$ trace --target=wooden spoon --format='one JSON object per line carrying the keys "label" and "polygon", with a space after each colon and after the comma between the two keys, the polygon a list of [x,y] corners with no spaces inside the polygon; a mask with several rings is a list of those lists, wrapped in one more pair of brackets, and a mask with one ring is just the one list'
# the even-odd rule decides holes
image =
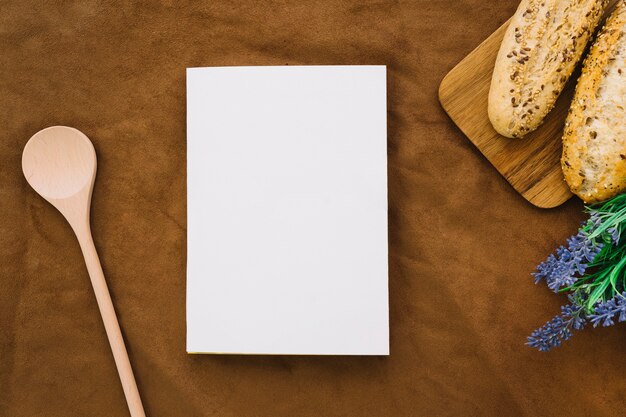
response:
{"label": "wooden spoon", "polygon": [[132,417],[145,417],[144,411],[115,312],[101,266],[93,241],[90,228],[90,206],[93,187],[96,174],[96,156],[94,148],[87,136],[72,127],[54,126],[39,131],[26,144],[22,157],[22,166],[25,177],[33,189],[60,211],[69,223],[78,239],[85,261],[124,391],[130,412]]}

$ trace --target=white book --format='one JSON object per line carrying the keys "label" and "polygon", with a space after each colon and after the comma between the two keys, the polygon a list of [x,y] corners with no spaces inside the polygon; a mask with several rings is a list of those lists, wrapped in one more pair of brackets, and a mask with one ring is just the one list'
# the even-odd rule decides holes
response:
{"label": "white book", "polygon": [[220,67],[187,69],[187,199],[188,221],[187,276],[187,352],[192,353],[346,355],[389,355],[388,292],[387,179],[386,66],[279,66],[275,67]]}

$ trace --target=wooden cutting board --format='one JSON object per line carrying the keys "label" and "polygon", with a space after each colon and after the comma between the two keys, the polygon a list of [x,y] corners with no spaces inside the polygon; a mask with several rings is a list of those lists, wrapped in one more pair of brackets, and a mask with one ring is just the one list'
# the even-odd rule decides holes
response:
{"label": "wooden cutting board", "polygon": [[497,54],[507,26],[507,22],[495,32],[462,61],[445,77],[440,86],[439,97],[441,104],[451,118],[470,140],[521,195],[534,205],[543,208],[557,207],[573,196],[564,181],[560,165],[562,131],[577,77],[573,76],[554,108],[540,128],[522,139],[509,139],[498,134],[491,125],[487,113],[487,101],[490,84]]}

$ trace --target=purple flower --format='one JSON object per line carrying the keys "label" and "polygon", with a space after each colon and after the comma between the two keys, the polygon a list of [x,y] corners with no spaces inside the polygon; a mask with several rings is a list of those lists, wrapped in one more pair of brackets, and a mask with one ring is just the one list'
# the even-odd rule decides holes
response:
{"label": "purple flower", "polygon": [[568,287],[574,284],[577,280],[578,276],[583,276],[588,266],[595,258],[602,249],[602,244],[588,238],[588,231],[579,231],[579,233],[571,237],[567,240],[567,247],[561,246],[556,250],[555,254],[551,254],[546,261],[540,264],[534,274],[536,284],[544,278],[549,288],[556,292],[563,287]]}
{"label": "purple flower", "polygon": [[613,298],[606,301],[597,303],[592,314],[589,315],[589,318],[594,327],[597,327],[601,322],[604,327],[610,326],[614,324],[614,317],[617,315],[618,322],[622,322],[626,321],[626,291],[621,294],[618,294]]}
{"label": "purple flower", "polygon": [[549,351],[551,348],[560,346],[563,341],[567,340],[572,336],[571,329],[580,330],[584,327],[586,320],[583,307],[573,303],[573,300],[570,298],[573,304],[561,307],[561,314],[555,317],[540,328],[534,331],[527,339],[527,345],[542,351]]}
{"label": "purple flower", "polygon": [[[579,330],[583,329],[586,322],[586,318],[583,313],[583,307],[572,303],[571,305],[561,306],[562,316],[571,320],[571,327],[575,330]],[[571,298],[570,301],[574,301]]]}
{"label": "purple flower", "polygon": [[615,227],[609,228],[607,230],[611,237],[611,240],[616,247],[619,243],[620,237],[620,233],[619,226],[616,225]]}
{"label": "purple flower", "polygon": [[587,223],[591,230],[589,231],[592,231],[596,229],[601,226],[602,222],[602,218],[600,217],[599,213],[595,211],[591,211],[590,213],[590,217]]}

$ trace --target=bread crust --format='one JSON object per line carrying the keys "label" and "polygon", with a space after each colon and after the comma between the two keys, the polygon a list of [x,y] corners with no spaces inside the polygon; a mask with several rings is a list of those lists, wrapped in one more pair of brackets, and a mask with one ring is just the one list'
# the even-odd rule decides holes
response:
{"label": "bread crust", "polygon": [[496,62],[491,84],[488,102],[488,113],[490,121],[497,132],[504,136],[512,138],[522,137],[540,126],[546,115],[550,112],[581,57],[606,8],[608,0],[522,0],[505,34]]}
{"label": "bread crust", "polygon": [[561,162],[566,182],[572,191],[587,203],[594,203],[606,200],[626,190],[626,34],[626,0],[620,0],[592,46],[584,64],[583,69],[566,122],[563,139],[563,152]]}

